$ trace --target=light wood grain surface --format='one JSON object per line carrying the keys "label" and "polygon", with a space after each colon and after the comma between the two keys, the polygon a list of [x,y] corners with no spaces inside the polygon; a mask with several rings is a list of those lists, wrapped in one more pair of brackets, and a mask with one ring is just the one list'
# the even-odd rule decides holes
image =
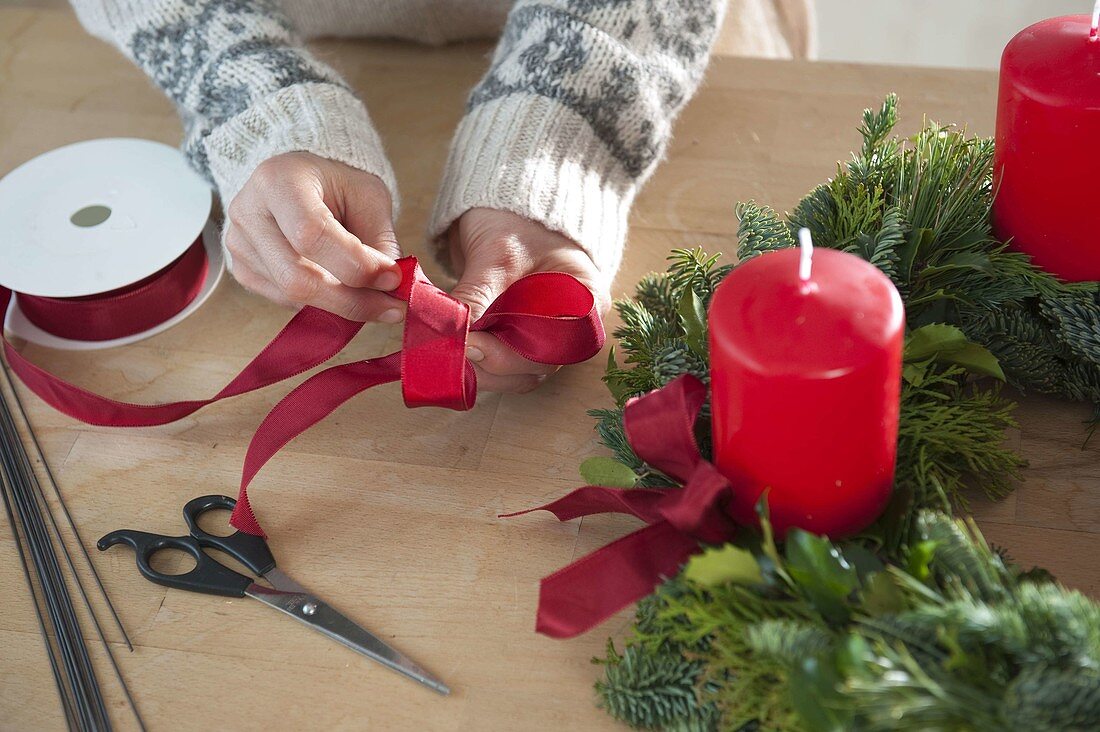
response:
{"label": "light wood grain surface", "polygon": [[[109,630],[124,673],[152,729],[611,729],[617,726],[594,706],[592,656],[629,624],[628,612],[576,641],[551,641],[532,632],[538,578],[633,528],[630,518],[596,517],[560,525],[545,514],[498,521],[496,513],[536,505],[579,484],[578,462],[600,452],[584,410],[609,404],[598,359],[561,373],[535,394],[520,396],[483,395],[472,413],[403,409],[397,387],[382,387],[359,397],[283,451],[255,482],[253,496],[282,567],[453,684],[454,695],[442,699],[252,602],[167,591],[138,577],[129,551],[117,550],[93,557],[137,647],[129,654]],[[733,245],[733,202],[751,198],[788,208],[856,145],[858,112],[892,90],[902,95],[903,132],[914,132],[924,115],[992,132],[996,78],[990,73],[718,59],[677,127],[667,160],[639,198],[617,294],[626,293],[643,273],[660,268],[670,247],[699,244],[727,252]],[[118,431],[78,425],[26,395],[35,427],[86,540],[123,526],[178,533],[182,503],[205,492],[235,493],[244,448],[261,417],[289,387],[281,386],[221,403],[165,428]],[[68,12],[0,8],[0,174],[42,152],[79,139],[133,135],[176,144],[180,130],[171,105],[112,49],[84,35]],[[465,95],[486,64],[485,44],[432,49],[385,43],[325,42],[316,47],[365,96],[395,165],[405,201],[398,233],[407,251],[423,254],[422,230]],[[1042,563],[1075,588],[1100,593],[1094,558],[1100,547],[1100,439],[1082,450],[1083,406],[1029,398],[1019,412],[1023,428],[1011,437],[1033,464],[1021,489],[1001,504],[974,503],[981,523],[990,538],[1025,564]],[[214,393],[279,329],[289,315],[226,281],[198,314],[165,334],[128,348],[80,356],[27,347],[26,353],[58,374],[118,398],[153,401]],[[64,723],[8,528],[0,527],[0,729],[61,729]],[[399,330],[369,325],[340,361],[380,354],[396,346]],[[103,678],[120,727],[133,727],[99,653]]]}

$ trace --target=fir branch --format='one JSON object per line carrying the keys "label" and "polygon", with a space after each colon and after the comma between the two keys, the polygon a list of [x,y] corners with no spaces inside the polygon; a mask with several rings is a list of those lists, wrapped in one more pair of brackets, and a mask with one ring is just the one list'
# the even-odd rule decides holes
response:
{"label": "fir branch", "polygon": [[676,320],[679,302],[676,298],[676,289],[668,273],[662,272],[644,275],[636,287],[635,297],[639,303],[656,316],[668,320]]}
{"label": "fir branch", "polygon": [[730,265],[717,265],[722,253],[712,255],[703,251],[701,247],[690,249],[673,249],[668,258],[670,262],[668,276],[678,304],[686,288],[691,287],[702,301],[704,306],[708,304],[714,289],[730,270]]}
{"label": "fir branch", "polygon": [[791,235],[787,224],[783,222],[777,213],[769,207],[757,205],[752,201],[738,204],[734,211],[739,223],[737,235],[738,241],[737,258],[740,263],[766,252],[795,246],[795,240]]}
{"label": "fir branch", "polygon": [[1067,346],[1069,350],[1078,360],[1100,367],[1100,299],[1100,295],[1095,290],[1067,293],[1059,297],[1044,297],[1039,304],[1039,312],[1055,327],[1058,340]]}
{"label": "fir branch", "polygon": [[896,94],[890,92],[884,100],[879,110],[865,109],[862,116],[862,124],[859,129],[863,142],[860,158],[868,160],[876,156],[885,157],[890,157],[893,149],[882,149],[893,141],[888,138],[898,123],[898,98]]}
{"label": "fir branch", "polygon": [[845,250],[859,256],[879,268],[885,274],[897,283],[898,277],[899,250],[905,239],[906,226],[900,210],[895,206],[889,206],[883,214],[878,229],[873,233],[858,232],[855,236],[853,244]]}
{"label": "fir branch", "polygon": [[1037,668],[1028,668],[1016,678],[1008,689],[1002,714],[1006,724],[1020,729],[1041,730],[1091,730],[1100,729],[1100,677],[1095,669],[1053,672]]}
{"label": "fir branch", "polygon": [[701,663],[684,659],[679,652],[644,652],[639,646],[629,646],[620,655],[609,640],[603,681],[597,682],[596,689],[601,700],[600,704],[614,717],[637,729],[684,730],[697,729],[701,731],[713,729],[716,713],[713,706],[699,704],[696,695],[696,683],[702,668]]}

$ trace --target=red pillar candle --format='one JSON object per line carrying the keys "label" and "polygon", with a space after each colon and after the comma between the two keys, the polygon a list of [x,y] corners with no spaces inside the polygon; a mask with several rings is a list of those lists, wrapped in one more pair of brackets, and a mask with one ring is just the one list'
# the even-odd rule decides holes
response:
{"label": "red pillar candle", "polygon": [[780,535],[793,526],[835,537],[855,533],[877,519],[891,495],[896,450],[904,312],[900,296],[890,280],[874,266],[855,256],[834,250],[813,251],[806,240],[801,248],[766,253],[733,269],[714,294],[708,314],[710,346],[714,463],[735,485],[732,515],[741,523],[755,522],[755,505],[765,489],[772,523]]}
{"label": "red pillar candle", "polygon": [[1100,280],[1100,236],[1095,211],[1100,192],[1100,178],[1095,165],[1100,147],[1100,45],[1092,18],[1086,14],[1042,20],[1019,33],[1007,45],[1002,55],[995,144],[993,222],[996,235],[1032,257],[1035,264],[1069,281]]}

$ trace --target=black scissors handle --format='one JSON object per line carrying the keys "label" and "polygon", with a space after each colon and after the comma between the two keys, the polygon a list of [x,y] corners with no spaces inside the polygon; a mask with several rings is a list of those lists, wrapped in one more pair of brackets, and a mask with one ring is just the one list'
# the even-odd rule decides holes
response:
{"label": "black scissors handle", "polygon": [[209,511],[216,510],[233,510],[237,500],[223,495],[206,495],[191,500],[183,508],[183,515],[191,536],[203,547],[216,549],[233,557],[259,576],[265,575],[276,566],[276,562],[268,546],[262,537],[237,531],[229,536],[220,536],[209,533],[200,528],[198,521],[200,516]]}
{"label": "black scissors handle", "polygon": [[[142,575],[152,582],[168,587],[201,593],[237,597],[243,597],[247,588],[253,584],[253,580],[226,567],[204,553],[200,541],[191,536],[171,537],[128,529],[112,531],[97,542],[97,547],[101,551],[120,543],[127,544],[134,549],[138,568]],[[154,569],[149,561],[156,552],[166,549],[176,549],[190,554],[196,561],[196,566],[188,572],[177,575],[165,574]]]}

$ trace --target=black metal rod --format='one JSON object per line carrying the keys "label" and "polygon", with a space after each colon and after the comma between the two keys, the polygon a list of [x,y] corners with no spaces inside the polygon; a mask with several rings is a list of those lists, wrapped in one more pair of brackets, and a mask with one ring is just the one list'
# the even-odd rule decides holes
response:
{"label": "black metal rod", "polygon": [[[71,620],[64,606],[63,593],[59,593],[59,569],[54,558],[45,549],[43,528],[25,489],[26,476],[21,470],[12,449],[13,443],[8,438],[3,446],[6,467],[13,479],[15,501],[19,518],[26,537],[39,583],[42,589],[54,633],[64,664],[70,692],[74,697],[80,728],[86,729],[94,725],[93,716],[83,676],[84,672],[75,646]],[[9,425],[5,424],[4,431],[7,436],[11,435]]]}
{"label": "black metal rod", "polygon": [[[8,402],[0,392],[0,459],[15,511],[23,531],[65,671],[64,679],[73,699],[75,719],[66,718],[71,726],[74,721],[79,729],[110,730],[111,723],[68,586],[42,513],[48,513],[53,518],[16,426]],[[73,580],[81,586],[69,556],[69,565],[73,572]],[[68,551],[58,531],[58,537],[66,555]]]}
{"label": "black metal rod", "polygon": [[12,500],[9,496],[9,485],[4,475],[0,481],[6,513],[23,572],[35,609],[38,623],[50,664],[51,670],[66,719],[67,726],[72,730],[75,726],[75,713],[70,696],[67,692],[61,674],[59,653],[47,630],[43,601],[32,579],[21,532],[19,531],[12,507]]}
{"label": "black metal rod", "polygon": [[[50,588],[62,591],[60,607],[72,638],[78,638],[79,642],[73,644],[79,666],[82,691],[92,705],[97,716],[102,705],[102,697],[97,684],[90,682],[89,675],[94,679],[94,672],[72,600],[62,568],[58,562],[56,552],[46,523],[42,520],[43,514],[50,515],[48,504],[38,498],[42,491],[25,450],[16,450],[16,458],[31,509],[29,513],[49,561],[48,565],[56,585]],[[6,402],[0,409],[5,412],[1,415],[17,438],[19,436]],[[75,577],[75,571],[70,558],[69,565]],[[62,549],[67,555],[67,551],[62,541]]]}
{"label": "black metal rod", "polygon": [[133,652],[133,645],[109,596],[88,551],[87,547],[71,515],[59,486],[31,423],[26,410],[6,364],[0,358],[0,367],[3,371],[5,379],[37,454],[51,485],[53,492],[89,568],[99,591],[129,651]]}
{"label": "black metal rod", "polygon": [[63,620],[55,596],[51,591],[51,583],[48,570],[41,553],[37,535],[34,531],[28,514],[29,508],[20,487],[21,480],[11,455],[7,452],[8,444],[3,444],[4,466],[11,479],[16,512],[27,541],[37,579],[41,588],[56,642],[64,665],[67,690],[74,699],[74,708],[77,714],[79,728],[90,721],[81,695],[78,673],[71,647],[68,642]]}
{"label": "black metal rod", "polygon": [[[76,585],[113,670],[139,726],[144,731],[145,726],[131,693],[100,623],[78,574],[70,552],[55,518],[49,509],[48,500],[30,462],[29,457],[24,454],[24,468],[31,473],[33,478],[30,482],[37,493],[37,498],[45,508],[45,513],[50,523],[55,538],[62,548],[71,576],[77,578]],[[46,470],[50,475],[58,501],[67,515],[69,511],[65,507],[58,486],[52,475],[26,415],[23,410],[23,421],[37,448],[40,459]],[[70,516],[69,523],[95,577],[102,593],[113,614],[114,610],[104,589]],[[118,624],[127,645],[132,652],[132,646],[120,623]],[[9,376],[8,385],[14,394],[14,389]]]}

